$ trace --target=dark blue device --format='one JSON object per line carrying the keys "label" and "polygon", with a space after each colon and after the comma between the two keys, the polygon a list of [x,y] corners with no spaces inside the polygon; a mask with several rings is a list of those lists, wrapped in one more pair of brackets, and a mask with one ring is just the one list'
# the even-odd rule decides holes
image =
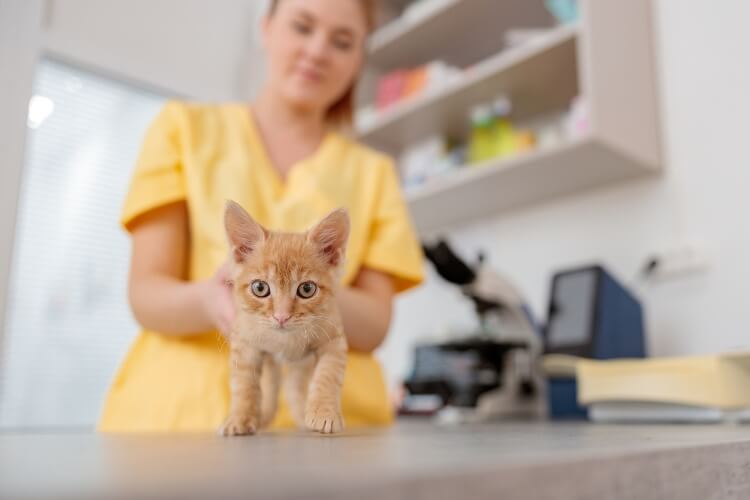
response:
{"label": "dark blue device", "polygon": [[[600,265],[595,265],[556,273],[553,278],[548,311],[548,321],[544,331],[545,353],[555,353],[568,354],[592,359],[641,358],[646,356],[645,332],[642,306],[635,296],[631,293]],[[553,378],[548,380],[548,405],[551,418],[585,418],[587,411],[576,403],[577,392],[575,378]]]}

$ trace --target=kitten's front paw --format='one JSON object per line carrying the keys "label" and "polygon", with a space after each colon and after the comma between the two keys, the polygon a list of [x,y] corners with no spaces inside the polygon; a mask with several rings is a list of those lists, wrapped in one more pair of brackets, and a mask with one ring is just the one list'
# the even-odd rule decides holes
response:
{"label": "kitten's front paw", "polygon": [[326,434],[341,432],[344,427],[344,423],[343,418],[338,410],[332,407],[320,406],[313,406],[305,411],[305,425],[310,430]]}
{"label": "kitten's front paw", "polygon": [[247,416],[237,415],[239,416],[229,416],[224,424],[219,431],[219,435],[224,436],[239,436],[256,434],[257,426],[257,419]]}

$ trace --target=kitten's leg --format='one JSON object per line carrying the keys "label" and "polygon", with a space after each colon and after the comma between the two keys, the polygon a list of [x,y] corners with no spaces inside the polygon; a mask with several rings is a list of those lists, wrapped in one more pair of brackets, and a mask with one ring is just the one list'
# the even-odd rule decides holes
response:
{"label": "kitten's leg", "polygon": [[305,410],[305,423],[308,429],[324,433],[333,433],[342,431],[344,424],[340,406],[341,392],[347,361],[346,341],[342,336],[318,348],[318,360],[310,383]]}
{"label": "kitten's leg", "polygon": [[241,345],[232,345],[230,359],[231,404],[229,416],[220,430],[220,434],[226,436],[232,436],[253,434],[258,428],[260,413],[260,400],[261,394],[260,381],[264,355],[261,351]]}
{"label": "kitten's leg", "polygon": [[263,429],[272,423],[277,411],[278,396],[281,380],[281,368],[279,363],[270,354],[266,354],[264,357],[261,379],[261,417],[260,425]]}
{"label": "kitten's leg", "polygon": [[313,353],[301,360],[288,364],[288,371],[284,383],[285,396],[292,416],[297,426],[301,429],[306,428],[305,421],[305,407],[310,380],[316,363],[316,357]]}

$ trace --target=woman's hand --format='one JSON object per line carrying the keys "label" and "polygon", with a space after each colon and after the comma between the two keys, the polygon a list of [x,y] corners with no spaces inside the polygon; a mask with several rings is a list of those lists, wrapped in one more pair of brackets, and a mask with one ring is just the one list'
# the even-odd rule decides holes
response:
{"label": "woman's hand", "polygon": [[228,340],[230,339],[236,312],[232,296],[232,285],[229,273],[229,267],[230,263],[228,260],[220,267],[212,277],[199,283],[201,294],[201,300],[206,315],[217,330]]}

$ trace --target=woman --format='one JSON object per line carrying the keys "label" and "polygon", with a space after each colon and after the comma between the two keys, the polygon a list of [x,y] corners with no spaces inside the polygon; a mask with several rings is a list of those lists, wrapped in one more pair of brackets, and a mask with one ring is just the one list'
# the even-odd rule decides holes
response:
{"label": "woman", "polygon": [[[336,206],[348,207],[352,221],[343,288],[338,298],[350,351],[341,404],[347,425],[383,425],[392,421],[381,370],[371,354],[388,333],[393,295],[422,281],[422,256],[403,202],[391,160],[342,136],[335,129],[351,119],[354,84],[363,65],[366,38],[374,23],[374,1],[359,0],[273,0],[263,24],[263,37],[269,60],[268,78],[252,104],[203,105],[169,102],[148,130],[124,207],[122,224],[132,234],[133,248],[129,292],[131,307],[143,329],[119,371],[106,401],[100,427],[101,431],[214,431],[224,419],[229,405],[228,351],[219,331],[226,331],[235,315],[221,267],[228,254],[222,222],[225,199],[237,200],[264,226],[283,231],[302,231]],[[282,405],[274,425],[292,426],[286,405]]]}

